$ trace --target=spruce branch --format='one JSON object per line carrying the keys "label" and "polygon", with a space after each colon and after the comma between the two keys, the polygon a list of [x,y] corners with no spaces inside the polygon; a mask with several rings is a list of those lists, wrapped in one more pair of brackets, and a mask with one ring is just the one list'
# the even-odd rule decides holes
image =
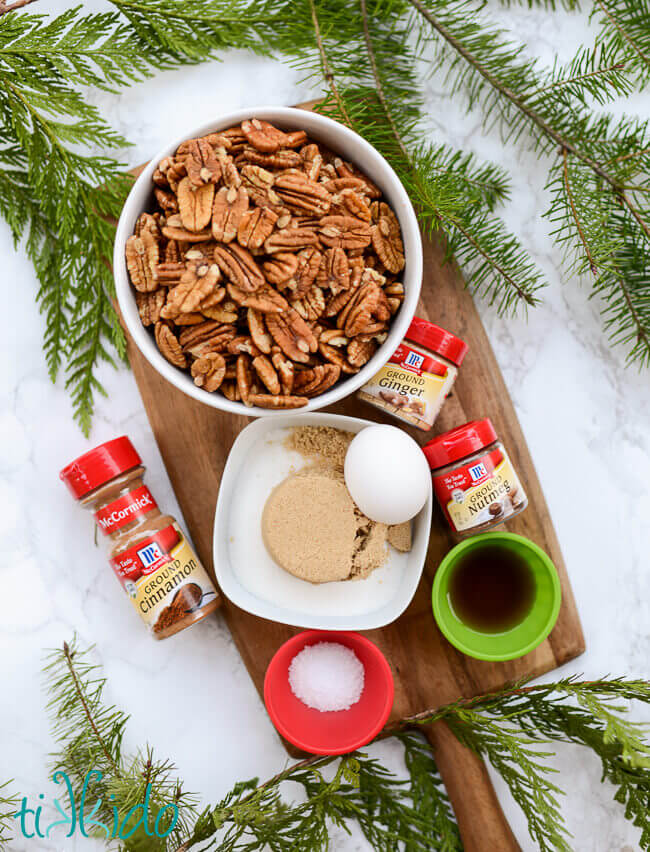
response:
{"label": "spruce branch", "polygon": [[2,847],[10,841],[13,837],[13,828],[15,823],[12,817],[19,805],[19,800],[18,796],[10,792],[12,781],[8,781],[0,784],[0,847]]}
{"label": "spruce branch", "polygon": [[[576,269],[592,271],[595,277],[592,294],[601,298],[601,312],[612,343],[624,343],[629,361],[643,365],[650,362],[650,314],[648,298],[650,283],[639,246],[645,246],[646,257],[650,247],[650,211],[642,198],[647,157],[638,153],[646,150],[649,137],[648,124],[623,118],[616,123],[610,115],[594,116],[586,107],[584,96],[588,94],[603,103],[615,93],[629,92],[630,82],[623,75],[616,57],[616,45],[605,45],[596,51],[581,50],[566,68],[555,67],[549,75],[540,72],[536,61],[523,59],[521,46],[511,44],[504,33],[480,18],[467,15],[472,5],[464,0],[407,0],[420,16],[422,37],[435,45],[438,63],[449,68],[454,90],[465,89],[471,106],[481,107],[486,121],[498,121],[503,131],[516,140],[526,131],[535,150],[559,159],[560,182],[552,165],[548,185],[554,190],[552,206],[546,215],[557,224],[555,239],[567,249]],[[576,163],[572,171],[581,173],[582,194],[594,207],[585,210],[572,186],[564,160]],[[594,226],[587,237],[584,223],[587,219]],[[583,263],[576,262],[576,249],[583,251]]]}
{"label": "spruce branch", "polygon": [[591,18],[598,18],[601,24],[601,31],[599,39],[606,47],[624,58],[629,68],[636,76],[637,82],[643,86],[650,80],[650,0],[617,0],[616,5],[609,0],[595,0]]}

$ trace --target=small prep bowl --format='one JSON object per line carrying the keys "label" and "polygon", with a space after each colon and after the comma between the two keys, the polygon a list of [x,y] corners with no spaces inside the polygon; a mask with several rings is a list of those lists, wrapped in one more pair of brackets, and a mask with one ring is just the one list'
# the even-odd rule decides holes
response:
{"label": "small prep bowl", "polygon": [[333,120],[313,112],[294,108],[261,106],[249,108],[217,117],[212,121],[189,129],[156,153],[135,182],[127,198],[118,222],[114,247],[113,266],[117,299],[124,322],[135,344],[152,366],[175,387],[199,401],[218,409],[245,416],[266,416],[286,413],[230,401],[218,392],[210,393],[196,386],[188,373],[173,366],[160,353],[151,334],[141,323],[125,260],[125,245],[141,212],[153,209],[153,173],[160,160],[171,155],[183,141],[236,125],[245,119],[255,117],[269,121],[281,128],[302,129],[312,138],[358,166],[380,187],[399,220],[404,244],[406,263],[403,275],[405,298],[392,324],[387,338],[367,364],[356,374],[340,381],[328,391],[312,399],[299,412],[310,412],[329,405],[356,391],[384,365],[402,340],[415,312],[421,287],[423,263],[421,237],[413,208],[404,187],[390,165],[377,150],[356,133]]}
{"label": "small prep bowl", "polygon": [[[366,745],[381,731],[391,712],[394,695],[393,676],[387,660],[374,643],[357,633],[344,632],[307,631],[295,635],[280,647],[269,664],[264,680],[264,698],[268,713],[275,727],[284,738],[300,749],[313,754],[333,755],[349,753]],[[358,702],[347,710],[323,712],[310,708],[294,695],[289,684],[289,667],[294,657],[307,646],[319,642],[335,642],[346,646],[354,652],[364,667],[365,672],[364,689]]]}
{"label": "small prep bowl", "polygon": [[364,580],[333,582],[315,585],[290,575],[276,564],[266,550],[261,531],[261,520],[264,504],[272,489],[296,468],[309,463],[283,446],[289,429],[299,426],[327,426],[355,433],[374,423],[370,421],[328,413],[286,414],[278,419],[261,418],[253,421],[242,430],[232,446],[222,477],[216,506],[213,537],[213,560],[218,584],[224,595],[240,608],[262,618],[303,628],[326,630],[370,630],[382,627],[398,618],[412,600],[421,578],[429,540],[433,496],[430,489],[425,505],[413,520],[412,550],[408,553],[398,553],[390,548],[388,562]]}
{"label": "small prep bowl", "polygon": [[[557,620],[561,603],[561,586],[557,571],[550,557],[536,544],[523,536],[507,532],[488,532],[468,539],[455,546],[446,556],[437,568],[432,591],[432,601],[434,616],[441,631],[451,644],[466,655],[485,661],[506,661],[521,657],[535,649],[549,635]],[[519,624],[502,632],[490,633],[475,630],[463,623],[453,611],[448,598],[449,583],[452,571],[460,558],[469,550],[494,544],[512,549],[525,560],[534,577],[536,586],[535,599],[530,611]]]}

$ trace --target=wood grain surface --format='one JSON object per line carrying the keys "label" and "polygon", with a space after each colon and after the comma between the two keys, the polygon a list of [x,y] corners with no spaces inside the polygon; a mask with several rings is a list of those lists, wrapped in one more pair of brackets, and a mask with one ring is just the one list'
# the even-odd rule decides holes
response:
{"label": "wood grain surface", "polygon": [[[396,683],[392,722],[462,698],[496,689],[518,678],[543,674],[583,653],[585,646],[581,625],[557,537],[526,442],[486,333],[457,265],[445,262],[442,244],[424,238],[424,281],[417,315],[432,320],[465,340],[470,346],[452,393],[430,433],[406,429],[419,443],[469,420],[490,416],[529,497],[529,508],[503,526],[533,540],[551,556],[560,574],[563,599],[558,621],[549,638],[527,656],[510,662],[492,663],[474,660],[456,651],[442,636],[433,620],[430,597],[433,576],[441,559],[455,543],[437,506],[434,511],[428,554],[422,579],[411,604],[395,623],[365,634],[381,648],[391,665]],[[219,412],[188,397],[165,381],[147,362],[129,338],[128,356],[157,442],[197,552],[213,578],[212,547],[213,518],[221,476],[232,442],[250,418]],[[483,765],[452,738],[434,727],[428,733],[450,791],[467,851],[513,850],[519,848],[502,815]],[[225,600],[221,610],[244,662],[261,695],[266,667],[278,647],[298,629],[254,617]],[[376,421],[397,423],[353,396],[327,410]]]}

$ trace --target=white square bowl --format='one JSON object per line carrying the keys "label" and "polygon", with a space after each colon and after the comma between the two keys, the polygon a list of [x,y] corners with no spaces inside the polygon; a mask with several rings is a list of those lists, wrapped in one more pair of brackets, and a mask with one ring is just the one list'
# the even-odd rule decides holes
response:
{"label": "white square bowl", "polygon": [[262,509],[271,490],[291,472],[305,464],[305,458],[283,446],[289,428],[299,426],[328,426],[356,433],[373,423],[369,421],[333,414],[302,413],[255,420],[240,433],[232,447],[224,471],[218,496],[214,526],[213,553],[216,576],[221,590],[238,607],[263,618],[304,628],[331,630],[369,630],[384,626],[395,620],[407,607],[416,591],[424,566],[429,538],[432,507],[431,488],[423,508],[413,521],[413,546],[408,554],[399,553],[390,547],[387,562],[365,579],[314,585],[296,578],[279,567],[268,554],[263,542],[261,527]]}

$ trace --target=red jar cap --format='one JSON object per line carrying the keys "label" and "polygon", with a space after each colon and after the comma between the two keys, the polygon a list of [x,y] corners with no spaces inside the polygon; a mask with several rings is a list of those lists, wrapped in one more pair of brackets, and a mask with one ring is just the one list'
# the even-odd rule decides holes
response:
{"label": "red jar cap", "polygon": [[405,335],[407,339],[420,344],[446,358],[457,366],[460,366],[468,350],[468,345],[459,338],[433,323],[418,317],[414,317]]}
{"label": "red jar cap", "polygon": [[141,464],[141,458],[127,436],[121,436],[98,446],[82,455],[62,469],[59,475],[61,480],[65,482],[75,498],[80,499],[85,495],[119,475]]}
{"label": "red jar cap", "polygon": [[482,449],[497,440],[497,434],[489,418],[471,421],[436,437],[430,441],[422,448],[431,469],[438,468],[454,462]]}

